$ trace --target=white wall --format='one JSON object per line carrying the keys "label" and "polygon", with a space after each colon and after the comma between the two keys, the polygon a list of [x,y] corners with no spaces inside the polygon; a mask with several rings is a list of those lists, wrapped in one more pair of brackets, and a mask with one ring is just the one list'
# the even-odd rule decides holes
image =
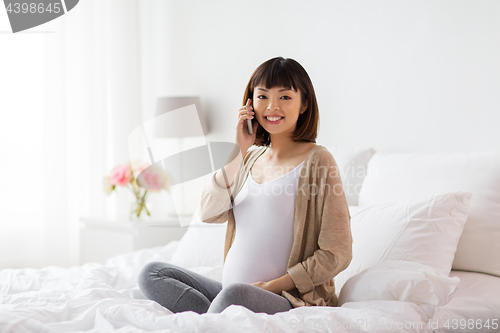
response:
{"label": "white wall", "polygon": [[10,25],[6,11],[0,9],[0,169],[3,173],[0,199],[2,210],[0,221],[0,269],[29,267],[38,268],[50,265],[68,267],[79,264],[79,218],[127,217],[133,195],[128,189],[120,188],[109,196],[104,193],[102,180],[114,166],[129,161],[127,140],[130,132],[141,123],[138,10],[137,0],[117,0],[107,1],[91,0],[80,2],[76,8],[66,15],[29,30],[14,34],[10,33]]}
{"label": "white wall", "polygon": [[252,72],[259,64],[272,57],[279,56],[294,58],[306,68],[315,86],[320,108],[320,128],[317,144],[351,147],[373,147],[379,151],[480,151],[500,149],[500,141],[497,133],[500,117],[500,1],[421,0],[417,1],[382,0],[334,1],[193,1],[150,0],[140,2],[143,102],[144,120],[153,118],[155,97],[198,94],[209,115],[209,141],[233,140],[237,111],[241,104],[245,86]]}

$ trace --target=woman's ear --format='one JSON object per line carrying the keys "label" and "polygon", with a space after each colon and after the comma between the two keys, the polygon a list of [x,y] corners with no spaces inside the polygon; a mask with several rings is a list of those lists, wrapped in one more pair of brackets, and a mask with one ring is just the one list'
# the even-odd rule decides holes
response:
{"label": "woman's ear", "polygon": [[302,107],[300,113],[300,114],[304,113],[307,109],[308,107],[308,103],[306,102]]}

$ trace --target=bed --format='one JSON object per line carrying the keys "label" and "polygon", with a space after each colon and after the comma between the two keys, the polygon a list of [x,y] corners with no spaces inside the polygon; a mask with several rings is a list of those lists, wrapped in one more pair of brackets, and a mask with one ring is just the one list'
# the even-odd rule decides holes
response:
{"label": "bed", "polygon": [[153,301],[146,299],[137,285],[137,276],[144,265],[151,261],[171,262],[220,281],[222,277],[223,243],[226,225],[209,225],[194,218],[183,238],[161,246],[122,254],[109,259],[105,264],[92,263],[68,268],[51,266],[40,269],[5,269],[0,271],[0,332],[263,332],[499,332],[500,304],[500,152],[421,154],[383,153],[370,149],[351,149],[327,147],[338,162],[350,207],[353,236],[353,260],[348,268],[335,277],[339,307],[301,307],[273,315],[252,312],[242,306],[232,305],[219,314],[200,314],[190,311],[174,314]]}

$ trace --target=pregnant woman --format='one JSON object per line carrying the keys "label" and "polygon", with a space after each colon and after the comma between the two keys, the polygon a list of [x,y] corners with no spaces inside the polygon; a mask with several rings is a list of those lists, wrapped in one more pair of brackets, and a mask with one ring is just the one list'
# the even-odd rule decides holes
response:
{"label": "pregnant woman", "polygon": [[[173,312],[192,311],[199,313],[219,313],[231,305],[241,305],[253,311],[271,314],[302,306],[338,306],[333,277],[348,267],[352,257],[352,240],[349,211],[337,164],[330,152],[325,147],[316,144],[319,114],[314,88],[307,73],[296,60],[277,57],[260,64],[251,77],[244,94],[243,107],[239,109],[236,127],[236,143],[239,149],[237,156],[225,166],[216,172],[204,189],[198,209],[199,218],[206,223],[227,223],[222,283],[173,264],[161,262],[149,262],[139,276],[139,286],[145,295]],[[252,132],[247,124],[250,118]]]}

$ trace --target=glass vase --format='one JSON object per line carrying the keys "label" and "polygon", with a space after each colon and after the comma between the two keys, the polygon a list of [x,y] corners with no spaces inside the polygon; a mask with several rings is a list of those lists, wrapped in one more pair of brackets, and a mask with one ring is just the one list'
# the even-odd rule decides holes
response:
{"label": "glass vase", "polygon": [[130,219],[133,220],[139,221],[144,220],[149,220],[151,215],[151,214],[147,206],[147,205],[146,199],[148,191],[146,189],[142,195],[139,191],[135,195],[135,200],[132,205],[130,213]]}

